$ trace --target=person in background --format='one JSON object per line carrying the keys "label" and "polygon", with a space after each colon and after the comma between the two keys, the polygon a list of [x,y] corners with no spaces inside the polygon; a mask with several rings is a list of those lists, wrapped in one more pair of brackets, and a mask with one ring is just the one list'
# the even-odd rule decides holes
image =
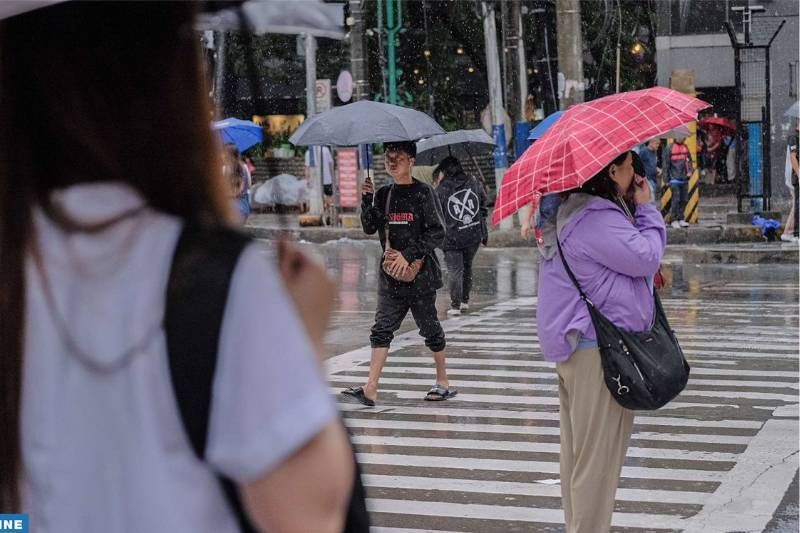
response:
{"label": "person in background", "polygon": [[446,228],[445,240],[442,246],[448,270],[450,290],[450,307],[447,314],[456,316],[468,311],[472,281],[472,263],[484,237],[483,226],[487,212],[486,199],[482,185],[473,177],[466,175],[458,159],[451,156],[441,161],[432,174],[438,181],[436,192],[443,211]]}
{"label": "person in background", "polygon": [[223,167],[223,174],[227,177],[229,185],[229,197],[238,215],[238,219],[241,224],[244,224],[250,211],[249,200],[249,193],[246,192],[247,188],[247,178],[240,154],[234,145],[229,144],[225,146],[225,164]]}
{"label": "person in background", "polygon": [[559,253],[559,241],[565,259],[588,297],[606,317],[619,327],[635,331],[644,331],[650,326],[655,312],[651,281],[658,270],[666,245],[666,230],[662,216],[650,200],[650,189],[645,179],[634,175],[632,154],[625,151],[581,187],[561,194],[545,196],[542,200],[553,198],[536,223],[541,227],[537,324],[542,352],[546,360],[556,363],[560,409],[560,481],[567,533],[609,533],[615,496],[632,431],[634,412],[621,407],[611,395],[605,383],[594,327],[587,307],[567,273]]}
{"label": "person in background", "polygon": [[[336,289],[322,266],[288,242],[278,246],[278,261],[268,261],[258,243],[246,242],[231,277],[202,262],[194,267],[215,281],[230,283],[220,331],[205,450],[202,459],[195,454],[182,424],[169,367],[165,325],[166,290],[176,245],[185,227],[210,227],[227,245],[242,241],[232,227],[234,214],[222,173],[222,150],[209,125],[210,109],[200,42],[194,30],[197,2],[63,2],[0,21],[0,117],[0,351],[0,513],[29,513],[37,533],[119,533],[152,531],[237,533],[241,530],[235,513],[223,493],[217,475],[229,478],[256,530],[286,533],[341,533],[355,473],[352,450],[321,368],[322,342]],[[48,146],[48,157],[39,157],[40,146]]]}
{"label": "person in background", "polygon": [[638,152],[640,158],[644,167],[644,176],[647,180],[651,188],[651,201],[656,204],[659,188],[658,184],[659,178],[662,172],[658,165],[658,151],[660,147],[660,139],[654,138],[645,143]]}
{"label": "person in background", "polygon": [[[417,149],[415,142],[385,143],[385,169],[393,181],[375,191],[371,179],[367,178],[362,187],[361,221],[364,232],[369,235],[377,233],[384,253],[378,275],[378,298],[374,324],[370,333],[371,354],[368,380],[364,386],[344,389],[342,393],[368,406],[374,406],[377,398],[379,381],[394,334],[410,310],[428,349],[433,353],[437,381],[424,398],[430,401],[445,401],[457,394],[450,387],[445,360],[446,338],[437,316],[436,301],[437,290],[442,287],[442,276],[435,249],[442,245],[445,235],[445,227],[436,194],[432,187],[411,176]],[[422,261],[421,269],[412,281],[397,280],[417,259]]]}
{"label": "person in background", "polygon": [[688,198],[688,182],[694,171],[691,155],[685,143],[685,137],[678,137],[666,148],[664,158],[664,165],[666,169],[665,178],[672,192],[671,209],[671,227],[676,228],[685,228],[690,225],[684,219],[684,213]]}
{"label": "person in background", "polygon": [[[324,146],[320,147],[309,147],[305,155],[305,179],[310,185],[311,169],[316,166],[321,166],[322,181],[323,189],[323,206],[326,211],[332,206],[333,200],[333,186],[334,164],[333,158],[329,146]],[[312,149],[314,158],[313,165],[311,159],[312,155]]]}
{"label": "person in background", "polygon": [[800,133],[800,123],[795,127],[795,134],[789,137],[787,144],[786,162],[785,169],[785,184],[790,189],[791,199],[791,206],[780,239],[786,242],[798,242],[800,235],[800,225],[798,222],[800,211],[798,204],[800,197],[798,193],[798,176],[800,176],[800,165],[798,162],[798,133]]}
{"label": "person in background", "polygon": [[[243,182],[242,190],[239,196],[239,209],[243,217],[243,221],[245,223],[251,212],[250,193],[252,186],[252,177],[251,164],[247,164],[249,159],[245,157],[241,154],[239,154],[239,163],[241,167]],[[255,168],[253,165],[253,171]]]}

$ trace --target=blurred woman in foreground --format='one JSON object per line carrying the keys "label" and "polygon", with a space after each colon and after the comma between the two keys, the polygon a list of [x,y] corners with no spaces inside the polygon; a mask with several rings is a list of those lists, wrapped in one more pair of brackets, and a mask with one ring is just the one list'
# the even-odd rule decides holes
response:
{"label": "blurred woman in foreground", "polygon": [[197,2],[68,2],[4,20],[0,26],[0,117],[0,420],[0,513],[29,512],[36,532],[218,531],[240,531],[215,475],[234,480],[251,520],[259,530],[341,532],[354,469],[352,454],[317,360],[334,290],[320,266],[283,244],[277,269],[254,244],[247,245],[235,266],[222,324],[204,462],[193,454],[180,420],[170,379],[163,323],[166,285],[176,241],[185,223],[226,226],[233,215],[221,172],[221,149],[212,134],[198,39],[192,27]]}

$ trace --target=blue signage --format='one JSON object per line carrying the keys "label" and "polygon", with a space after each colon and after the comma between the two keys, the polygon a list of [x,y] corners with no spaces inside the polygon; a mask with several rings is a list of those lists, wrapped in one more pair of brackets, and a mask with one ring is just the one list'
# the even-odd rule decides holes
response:
{"label": "blue signage", "polygon": [[29,533],[29,516],[26,514],[0,514],[0,533]]}

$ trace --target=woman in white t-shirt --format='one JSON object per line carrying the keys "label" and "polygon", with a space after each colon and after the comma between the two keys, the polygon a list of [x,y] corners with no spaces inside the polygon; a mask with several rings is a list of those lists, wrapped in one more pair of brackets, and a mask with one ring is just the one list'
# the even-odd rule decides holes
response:
{"label": "woman in white t-shirt", "polygon": [[[232,215],[221,176],[220,150],[208,124],[210,113],[197,35],[192,25],[197,2],[65,3],[2,20],[0,30],[0,294],[0,513],[29,513],[36,533],[195,532],[234,532],[240,529],[221,491],[215,472],[235,481],[252,523],[266,532],[341,532],[353,478],[353,455],[322,374],[318,354],[334,291],[322,267],[284,243],[277,268],[254,243],[246,246],[234,270],[220,334],[210,411],[205,463],[194,455],[178,414],[168,368],[163,322],[166,286],[175,245],[185,220],[225,224]],[[31,10],[17,2],[0,9]]]}

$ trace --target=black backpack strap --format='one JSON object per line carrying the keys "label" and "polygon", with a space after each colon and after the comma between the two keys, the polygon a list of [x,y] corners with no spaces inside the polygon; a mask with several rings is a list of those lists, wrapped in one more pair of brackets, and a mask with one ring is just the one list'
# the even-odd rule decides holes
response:
{"label": "black backpack strap", "polygon": [[[232,276],[241,253],[251,239],[235,231],[224,227],[187,224],[182,231],[175,250],[167,290],[164,324],[171,379],[180,416],[193,449],[198,458],[205,461],[205,456],[213,383],[217,360],[220,332]],[[235,484],[231,480],[217,474],[220,484],[243,533],[256,532],[246,515]]]}

